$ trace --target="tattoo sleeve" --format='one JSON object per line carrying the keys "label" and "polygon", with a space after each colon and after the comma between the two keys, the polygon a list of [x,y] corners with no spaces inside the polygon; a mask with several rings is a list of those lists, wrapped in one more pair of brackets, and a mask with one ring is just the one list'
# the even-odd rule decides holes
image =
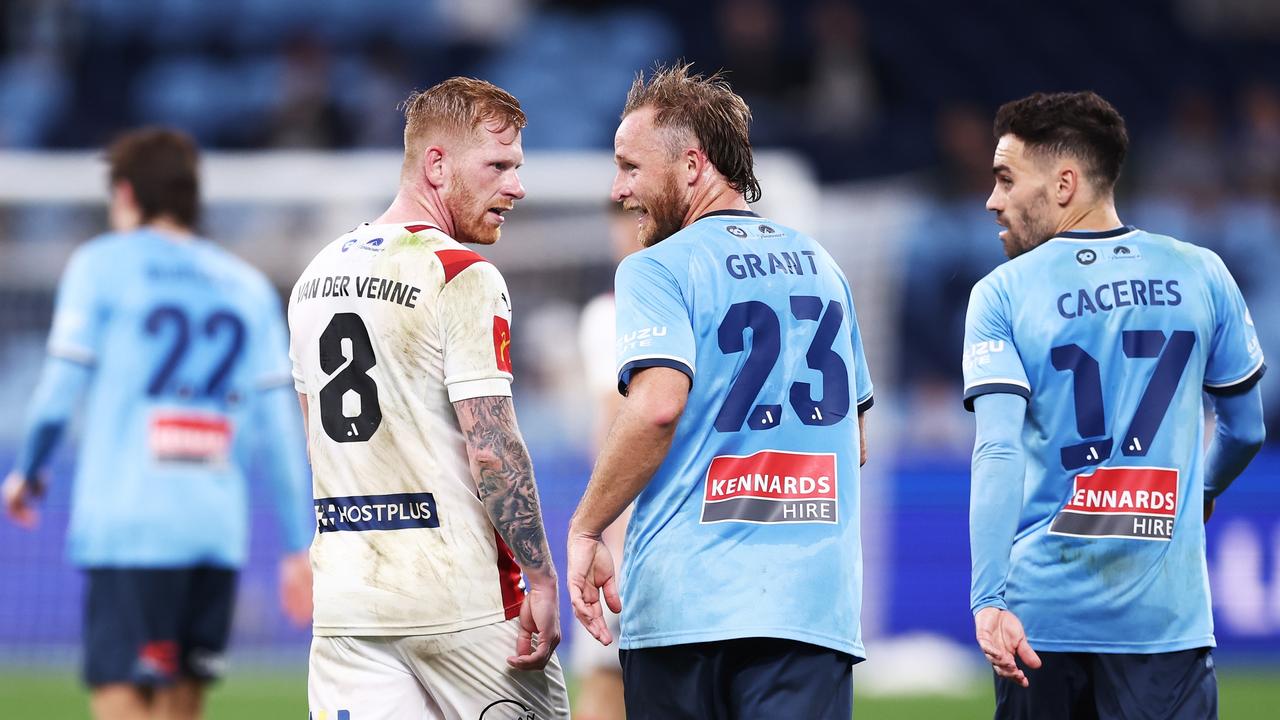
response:
{"label": "tattoo sleeve", "polygon": [[526,572],[553,573],[554,569],[541,514],[539,498],[529,454],[516,424],[511,397],[491,396],[457,401],[454,406],[465,440],[479,495],[493,524],[512,552],[516,561]]}

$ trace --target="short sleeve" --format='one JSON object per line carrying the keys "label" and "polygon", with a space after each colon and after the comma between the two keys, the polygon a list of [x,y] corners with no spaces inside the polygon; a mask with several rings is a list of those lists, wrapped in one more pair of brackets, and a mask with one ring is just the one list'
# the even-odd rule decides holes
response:
{"label": "short sleeve", "polygon": [[1015,394],[1029,400],[1031,388],[1014,340],[1008,306],[998,289],[988,276],[975,285],[971,295],[966,317],[964,347],[962,362],[964,381],[964,405],[967,410],[973,411],[973,399],[984,394],[999,393]]}
{"label": "short sleeve", "polygon": [[50,355],[88,366],[95,363],[99,354],[103,331],[109,315],[108,303],[99,288],[100,268],[93,268],[92,246],[84,246],[73,254],[59,283],[48,347]]}
{"label": "short sleeve", "polygon": [[1252,388],[1267,370],[1254,323],[1238,285],[1217,254],[1208,253],[1208,263],[1212,286],[1215,324],[1205,372],[1204,389],[1211,394],[1228,395],[1243,393]]}
{"label": "short sleeve", "polygon": [[864,348],[851,294],[847,292],[846,297],[848,303],[853,357],[855,366],[854,373],[855,392],[857,400],[856,405],[858,414],[862,414],[871,408],[874,403],[873,386],[865,355]]}
{"label": "short sleeve", "polygon": [[616,339],[618,390],[625,395],[634,371],[648,367],[666,367],[682,371],[693,381],[695,370],[696,346],[690,317],[679,282],[669,269],[649,254],[639,253],[626,257],[620,265],[615,276],[616,310]]}
{"label": "short sleeve", "polygon": [[510,396],[513,377],[510,352],[511,338],[511,309],[507,288],[499,271],[490,263],[477,261],[446,281],[441,290],[437,305],[443,357],[444,380],[451,402],[486,396]]}

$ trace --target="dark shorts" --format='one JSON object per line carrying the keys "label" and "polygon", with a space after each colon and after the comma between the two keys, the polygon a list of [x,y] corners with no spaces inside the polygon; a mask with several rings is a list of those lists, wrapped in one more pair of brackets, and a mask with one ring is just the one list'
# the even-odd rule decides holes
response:
{"label": "dark shorts", "polygon": [[996,720],[1213,720],[1217,718],[1217,687],[1211,648],[1152,654],[1125,654],[1038,652],[1043,664],[1039,670],[1025,670],[1030,686],[1024,689],[1014,682],[997,677],[995,681]]}
{"label": "dark shorts", "polygon": [[627,720],[774,720],[780,718],[803,718],[814,720],[848,720],[852,715],[852,655],[798,641],[769,638],[751,638],[620,651]]}
{"label": "dark shorts", "polygon": [[208,681],[220,676],[229,635],[236,587],[237,571],[210,566],[176,569],[94,568],[86,569],[87,585],[86,597],[84,679],[89,686],[120,683],[148,686],[165,686],[180,678]]}

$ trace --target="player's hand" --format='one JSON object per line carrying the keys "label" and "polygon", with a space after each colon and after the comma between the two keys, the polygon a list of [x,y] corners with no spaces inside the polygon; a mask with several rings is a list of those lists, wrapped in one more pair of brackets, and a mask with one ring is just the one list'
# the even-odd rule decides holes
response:
{"label": "player's hand", "polygon": [[568,545],[568,585],[571,602],[576,617],[588,632],[602,644],[607,646],[612,643],[613,638],[604,618],[601,602],[602,597],[613,612],[620,613],[622,606],[616,583],[615,568],[612,556],[608,548],[599,537],[581,533],[576,533],[571,530]]}
{"label": "player's hand", "polygon": [[282,609],[289,620],[300,627],[310,625],[312,620],[313,605],[312,569],[307,549],[284,556],[279,562],[279,590]]}
{"label": "player's hand", "polygon": [[544,577],[526,575],[529,589],[522,604],[519,619],[520,628],[516,644],[516,655],[507,658],[508,665],[519,670],[540,670],[546,666],[561,638],[558,597],[558,580],[554,574]]}
{"label": "player's hand", "polygon": [[1036,669],[1041,668],[1042,662],[1028,643],[1022,623],[1012,612],[993,607],[987,607],[979,611],[975,617],[976,635],[977,642],[998,676],[1018,682],[1022,687],[1029,687],[1029,682],[1024,672],[1018,666],[1016,660],[1020,659],[1027,668]]}
{"label": "player's hand", "polygon": [[39,514],[34,505],[34,500],[43,495],[44,484],[41,480],[30,484],[20,472],[12,472],[6,478],[2,487],[3,500],[6,514],[17,526],[30,530],[38,526]]}
{"label": "player's hand", "polygon": [[1207,524],[1215,510],[1216,503],[1216,499],[1212,498],[1207,498],[1204,500],[1203,511],[1203,522]]}

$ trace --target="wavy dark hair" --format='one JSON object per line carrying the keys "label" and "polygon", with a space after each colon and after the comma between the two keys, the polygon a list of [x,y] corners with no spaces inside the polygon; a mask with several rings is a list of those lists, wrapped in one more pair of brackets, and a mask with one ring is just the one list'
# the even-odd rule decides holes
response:
{"label": "wavy dark hair", "polygon": [[1128,150],[1129,140],[1124,119],[1112,105],[1093,91],[1078,92],[1038,93],[1002,105],[997,113],[994,125],[994,135],[997,140],[1004,135],[1011,134],[1022,140],[1029,152],[1056,156],[1069,155],[1082,161],[1098,189],[1110,191],[1118,180]]}
{"label": "wavy dark hair", "polygon": [[179,131],[158,127],[148,127],[125,133],[113,141],[106,151],[110,180],[113,184],[122,180],[130,184],[140,211],[142,223],[147,223],[161,216],[168,216],[184,227],[193,229],[199,217],[198,147],[191,137]]}

